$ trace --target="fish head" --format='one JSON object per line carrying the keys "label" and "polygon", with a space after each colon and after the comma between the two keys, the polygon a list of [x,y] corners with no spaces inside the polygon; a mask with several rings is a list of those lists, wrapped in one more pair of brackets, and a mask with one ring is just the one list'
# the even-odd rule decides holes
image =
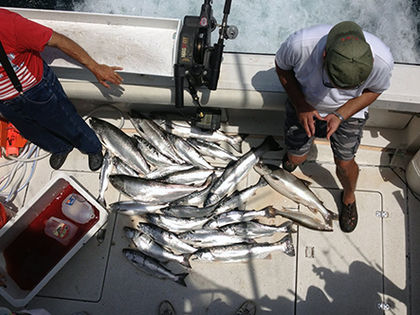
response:
{"label": "fish head", "polygon": [[95,132],[100,133],[106,126],[106,122],[98,118],[92,117],[89,120],[89,122],[92,128]]}
{"label": "fish head", "polygon": [[125,248],[122,250],[123,254],[127,257],[126,258],[132,261],[135,260],[135,253],[133,249]]}
{"label": "fish head", "polygon": [[136,229],[126,226],[123,228],[125,236],[129,239],[132,239],[136,237],[136,234],[137,236],[139,232]]}
{"label": "fish head", "polygon": [[119,190],[123,190],[124,186],[124,181],[122,177],[124,176],[122,175],[116,174],[112,174],[109,176],[109,180],[112,185],[117,189]]}

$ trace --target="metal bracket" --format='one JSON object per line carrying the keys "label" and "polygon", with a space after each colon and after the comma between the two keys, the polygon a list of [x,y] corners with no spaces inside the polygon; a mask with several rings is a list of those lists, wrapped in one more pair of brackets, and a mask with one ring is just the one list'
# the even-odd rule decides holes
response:
{"label": "metal bracket", "polygon": [[308,258],[314,258],[314,247],[310,246],[306,246],[305,249],[305,257]]}
{"label": "metal bracket", "polygon": [[386,211],[376,211],[376,216],[380,218],[387,218],[389,217],[389,213]]}
{"label": "metal bracket", "polygon": [[377,305],[378,309],[385,311],[387,311],[391,309],[390,305],[386,303],[382,302],[383,303],[378,303]]}

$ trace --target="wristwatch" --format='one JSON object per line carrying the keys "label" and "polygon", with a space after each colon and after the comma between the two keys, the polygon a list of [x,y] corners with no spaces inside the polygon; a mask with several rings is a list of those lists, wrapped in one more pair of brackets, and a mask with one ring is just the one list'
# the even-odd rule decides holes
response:
{"label": "wristwatch", "polygon": [[339,121],[344,121],[345,120],[343,116],[339,113],[335,111],[333,111],[332,114],[333,114],[341,120]]}

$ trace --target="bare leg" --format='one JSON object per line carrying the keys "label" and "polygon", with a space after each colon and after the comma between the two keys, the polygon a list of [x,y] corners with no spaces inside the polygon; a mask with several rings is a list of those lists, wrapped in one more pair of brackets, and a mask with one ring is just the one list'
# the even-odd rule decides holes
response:
{"label": "bare leg", "polygon": [[339,160],[335,158],[336,168],[336,173],[342,185],[344,190],[343,198],[343,202],[346,206],[355,202],[355,193],[356,185],[359,173],[359,169],[357,164],[354,159],[347,161]]}

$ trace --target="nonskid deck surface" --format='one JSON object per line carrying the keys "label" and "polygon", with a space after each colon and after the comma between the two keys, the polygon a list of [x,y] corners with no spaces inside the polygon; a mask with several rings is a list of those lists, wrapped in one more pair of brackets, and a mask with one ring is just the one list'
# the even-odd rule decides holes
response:
{"label": "nonskid deck surface", "polygon": [[[78,311],[85,311],[91,314],[157,314],[158,304],[164,300],[170,300],[179,314],[233,314],[236,308],[249,298],[258,304],[257,314],[382,314],[387,307],[395,314],[414,314],[419,310],[419,302],[411,298],[419,290],[413,280],[418,279],[418,269],[406,259],[407,253],[411,253],[411,262],[419,256],[417,247],[411,247],[417,235],[414,228],[419,216],[413,212],[420,202],[413,197],[401,179],[401,174],[381,161],[389,160],[386,152],[363,146],[356,157],[361,169],[356,196],[359,214],[359,223],[354,233],[346,234],[341,232],[337,221],[333,222],[334,232],[320,232],[301,227],[292,236],[296,254],[292,258],[280,251],[273,252],[266,258],[255,258],[245,262],[228,263],[191,260],[191,268],[185,280],[187,288],[169,280],[162,280],[146,274],[135,268],[122,253],[122,249],[132,246],[124,234],[123,227],[128,226],[134,227],[143,219],[139,216],[128,216],[112,212],[105,227],[82,248],[53,278],[29,304],[28,309],[45,308],[52,314],[71,314]],[[341,187],[335,173],[335,169],[328,144],[319,141],[311,153],[309,161],[295,171],[294,175],[312,182],[311,188],[331,211],[338,213]],[[87,157],[73,150],[61,170],[74,178],[94,196],[99,194],[99,172],[92,173],[88,169]],[[304,207],[286,198],[267,186],[260,189],[246,204],[246,209],[261,209],[268,205],[307,211]],[[39,162],[34,176],[24,196],[17,198],[18,207],[26,203],[54,174],[48,163],[48,158]],[[104,197],[107,204],[128,198],[109,185]],[[248,135],[243,144],[244,151],[261,143],[264,135]],[[252,169],[237,189],[242,189],[256,183],[260,176]],[[280,165],[282,152],[271,152],[264,157],[264,161]],[[280,224],[286,219],[278,217],[264,220],[264,224]],[[186,272],[177,263],[169,263],[168,267],[175,272]],[[127,120],[124,129],[127,133],[136,132]],[[279,232],[268,240],[273,241],[281,239],[285,234]],[[0,298],[0,305],[10,306]],[[117,120],[108,120],[117,125]]]}

